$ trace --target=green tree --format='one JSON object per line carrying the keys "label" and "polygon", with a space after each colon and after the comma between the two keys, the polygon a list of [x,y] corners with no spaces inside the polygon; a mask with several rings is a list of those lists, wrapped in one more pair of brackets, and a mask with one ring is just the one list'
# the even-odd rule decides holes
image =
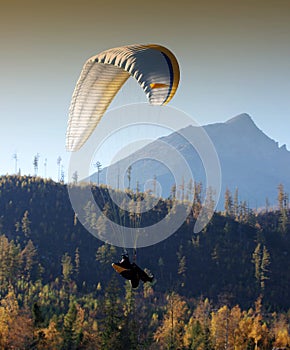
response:
{"label": "green tree", "polygon": [[187,256],[183,255],[183,248],[181,244],[177,253],[178,263],[178,275],[180,275],[182,280],[181,282],[181,286],[183,287],[185,286],[186,276],[186,272],[187,268],[186,263],[186,257]]}
{"label": "green tree", "polygon": [[8,285],[15,286],[18,280],[21,279],[22,272],[22,256],[21,252],[20,245],[16,245],[13,240],[9,241],[5,234],[0,237],[0,292],[2,296],[6,294],[8,290]]}
{"label": "green tree", "polygon": [[32,315],[34,326],[37,328],[41,327],[44,321],[44,318],[41,309],[38,304],[39,303],[35,302],[32,307]]}
{"label": "green tree", "polygon": [[29,212],[26,210],[23,216],[21,223],[22,223],[21,227],[22,231],[24,234],[25,238],[29,238],[31,233],[31,229],[30,227],[31,221],[29,219]]}
{"label": "green tree", "polygon": [[64,302],[65,300],[66,306],[69,299],[69,297],[72,293],[73,289],[77,286],[73,283],[72,278],[71,279],[74,269],[73,265],[71,261],[71,257],[66,252],[62,257],[61,261],[62,269],[63,286],[62,291],[64,292],[63,297]]}
{"label": "green tree", "polygon": [[196,350],[205,349],[204,338],[203,330],[199,320],[196,320],[192,317],[191,317],[188,324],[185,327],[184,344],[187,349]]}
{"label": "green tree", "polygon": [[62,274],[64,283],[68,283],[71,281],[71,277],[73,272],[73,266],[71,260],[71,258],[68,253],[65,253],[62,257],[61,261],[62,269]]}
{"label": "green tree", "polygon": [[75,269],[76,279],[79,275],[80,265],[80,254],[78,246],[75,251]]}
{"label": "green tree", "polygon": [[138,349],[138,340],[139,328],[137,316],[136,311],[136,292],[132,288],[129,282],[130,281],[126,281],[125,288],[125,302],[123,308],[123,313],[124,317],[122,323],[122,328],[120,336],[120,342],[123,349]]}
{"label": "green tree", "polygon": [[121,332],[120,328],[122,317],[122,310],[120,304],[118,300],[118,286],[114,277],[109,283],[106,289],[104,299],[103,308],[104,318],[102,322],[101,337],[101,346],[102,350],[109,350],[113,349],[118,350],[122,350],[123,348],[120,340],[121,336]]}
{"label": "green tree", "polygon": [[31,279],[31,275],[34,267],[36,265],[36,261],[37,251],[32,241],[33,240],[29,240],[27,244],[23,250],[21,254],[22,254],[22,258],[24,263],[24,275],[26,280],[28,281]]}
{"label": "green tree", "polygon": [[73,300],[70,303],[69,309],[67,313],[64,318],[63,327],[63,342],[62,349],[65,350],[69,350],[78,349],[78,345],[79,345],[82,339],[82,330],[77,326],[79,326],[77,320],[78,313],[77,309],[76,304]]}
{"label": "green tree", "polygon": [[279,216],[279,226],[278,228],[281,233],[284,234],[286,233],[288,225],[288,196],[284,191],[284,187],[281,183],[278,187],[278,196]]}
{"label": "green tree", "polygon": [[186,349],[197,350],[212,350],[211,342],[210,329],[210,317],[212,306],[207,297],[205,300],[201,299],[199,300],[197,305],[194,309],[192,315],[189,320],[189,322],[185,325],[184,344]]}

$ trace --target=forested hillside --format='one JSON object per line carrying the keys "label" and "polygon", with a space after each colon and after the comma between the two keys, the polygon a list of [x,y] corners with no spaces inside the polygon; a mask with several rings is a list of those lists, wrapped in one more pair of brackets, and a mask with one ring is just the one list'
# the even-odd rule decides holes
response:
{"label": "forested hillside", "polygon": [[[179,349],[224,349],[226,340],[229,350],[235,343],[236,349],[270,349],[274,346],[289,347],[290,267],[290,243],[288,197],[283,191],[283,185],[277,191],[277,211],[270,208],[257,214],[238,201],[238,194],[225,193],[225,208],[223,212],[216,213],[205,229],[197,234],[193,234],[194,223],[200,209],[200,196],[194,197],[190,214],[180,229],[168,239],[151,247],[137,249],[137,263],[151,271],[155,276],[155,281],[134,291],[111,269],[111,262],[120,259],[121,249],[106,245],[86,231],[78,221],[70,204],[66,184],[34,177],[2,176],[0,180],[0,285],[1,300],[0,309],[0,348],[32,348],[32,343],[40,349]],[[151,220],[165,216],[176,198],[163,199],[148,213],[143,214],[139,224],[145,226]],[[93,187],[93,193],[106,214],[114,218],[107,201],[106,187]],[[150,194],[129,193],[133,202]],[[136,225],[133,216],[128,212],[128,222]],[[91,216],[92,224],[102,228],[99,222]],[[185,200],[177,205],[188,205]],[[88,218],[92,213],[88,209]]]}

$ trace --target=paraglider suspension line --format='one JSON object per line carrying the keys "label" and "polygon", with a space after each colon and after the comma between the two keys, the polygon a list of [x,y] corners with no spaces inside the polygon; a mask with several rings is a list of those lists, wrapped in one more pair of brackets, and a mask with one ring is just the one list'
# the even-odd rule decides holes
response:
{"label": "paraglider suspension line", "polygon": [[137,255],[137,251],[135,247],[133,250],[133,262],[136,262]]}

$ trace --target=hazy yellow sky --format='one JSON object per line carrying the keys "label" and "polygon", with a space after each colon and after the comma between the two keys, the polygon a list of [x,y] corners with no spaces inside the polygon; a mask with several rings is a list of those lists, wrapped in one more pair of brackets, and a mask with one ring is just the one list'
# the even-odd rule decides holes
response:
{"label": "hazy yellow sky", "polygon": [[95,0],[64,1],[0,0],[1,7],[0,14],[0,116],[1,120],[0,163],[8,165],[0,173],[10,172],[13,168],[11,154],[17,150],[31,166],[34,153],[38,152],[44,157],[55,159],[59,153],[65,158],[64,142],[69,104],[73,89],[83,64],[87,58],[105,49],[125,44],[140,43],[158,43],[169,47],[178,58],[181,69],[181,85],[171,104],[191,114],[201,124],[223,121],[242,112],[249,113],[260,128],[271,137],[290,148],[289,130],[290,110],[290,4],[290,0],[196,1],[112,1],[108,2]]}

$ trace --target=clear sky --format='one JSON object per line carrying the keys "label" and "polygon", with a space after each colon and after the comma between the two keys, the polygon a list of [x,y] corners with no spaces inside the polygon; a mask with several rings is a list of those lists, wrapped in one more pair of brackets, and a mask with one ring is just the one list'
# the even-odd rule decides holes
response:
{"label": "clear sky", "polygon": [[39,152],[39,175],[44,175],[44,162],[47,158],[47,175],[56,179],[58,174],[56,160],[60,156],[66,171],[69,155],[65,150],[65,135],[70,99],[81,69],[87,58],[108,48],[135,43],[159,43],[171,49],[177,57],[181,68],[181,84],[171,104],[192,115],[197,122],[204,124],[224,121],[240,113],[249,113],[257,125],[269,136],[290,149],[290,58],[290,0],[220,0],[138,1],[63,0],[38,1],[26,0],[0,0],[0,42],[1,46],[0,65],[0,174],[13,173],[15,168],[13,154],[17,152],[22,173],[33,174],[33,158]]}

